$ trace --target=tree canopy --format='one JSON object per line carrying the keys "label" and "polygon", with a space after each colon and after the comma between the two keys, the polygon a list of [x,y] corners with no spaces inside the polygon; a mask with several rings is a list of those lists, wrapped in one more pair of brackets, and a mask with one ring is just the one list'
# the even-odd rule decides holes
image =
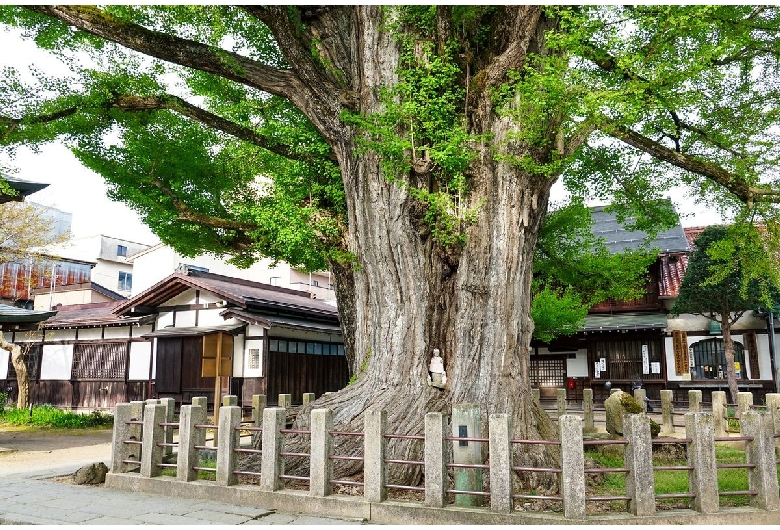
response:
{"label": "tree canopy", "polygon": [[[362,114],[323,42],[313,21],[320,13],[310,8],[243,8],[227,6],[2,7],[0,22],[20,28],[42,48],[60,56],[73,74],[59,78],[31,68],[31,75],[5,67],[0,94],[0,142],[7,150],[54,141],[65,142],[85,165],[106,177],[110,196],[133,207],[162,240],[186,255],[207,252],[233,255],[235,263],[248,264],[262,254],[311,270],[355,259],[343,240],[348,220],[341,175],[324,124],[313,120],[318,90],[335,90],[345,109],[329,119],[343,119],[365,131],[361,149],[381,156],[388,175],[413,174],[427,164],[435,184],[394,177],[423,202],[430,231],[445,245],[459,245],[481,204],[470,204],[468,171],[479,136],[466,128],[463,118],[476,111],[472,95],[486,79],[477,76],[500,44],[500,20],[517,8],[468,6],[384,8],[382,12],[402,49],[397,85],[385,88],[382,113]],[[556,179],[560,174],[575,203],[594,199],[612,202],[619,216],[636,216],[640,228],[655,230],[670,225],[671,215],[649,209],[647,199],[659,197],[673,184],[686,183],[728,214],[776,223],[777,101],[777,9],[767,6],[547,7],[546,49],[533,51],[519,67],[507,66],[490,99],[499,113],[526,126],[495,148],[496,157]],[[635,260],[610,258],[587,244],[582,217],[567,207],[549,217],[539,243],[537,289],[568,306],[580,299],[580,308],[641,286]],[[553,148],[554,157],[513,156],[511,144]],[[322,88],[304,87],[300,72],[308,67],[322,74]],[[629,261],[628,283],[617,284],[614,270]],[[544,146],[551,125],[557,127],[556,145]],[[288,19],[298,19],[302,33],[287,33]],[[594,272],[611,281],[598,283]]]}

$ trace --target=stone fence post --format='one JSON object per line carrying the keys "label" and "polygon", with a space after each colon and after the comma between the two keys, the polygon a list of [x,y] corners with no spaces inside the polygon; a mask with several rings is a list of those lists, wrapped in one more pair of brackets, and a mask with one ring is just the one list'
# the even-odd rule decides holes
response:
{"label": "stone fence post", "polygon": [[[780,394],[774,393],[770,393],[766,395],[767,411],[771,419],[773,436],[774,435],[780,434]],[[774,444],[776,453],[780,454],[780,438],[774,438]]]}
{"label": "stone fence post", "polygon": [[662,421],[661,430],[659,434],[664,435],[669,435],[674,434],[675,431],[673,415],[674,410],[673,405],[673,390],[661,390],[660,393],[661,401]]}
{"label": "stone fence post", "polygon": [[[479,438],[482,433],[480,409],[476,404],[465,403],[452,406],[452,438]],[[465,440],[452,442],[453,463],[470,465],[475,464],[484,464],[482,457],[482,442]],[[463,491],[482,492],[483,488],[482,468],[455,468],[453,472],[454,478],[454,489]],[[456,506],[482,506],[483,502],[482,496],[460,493],[456,493],[454,497]]]}
{"label": "stone fence post", "polygon": [[[241,407],[237,406],[237,396],[224,396],[223,405],[219,410],[219,416],[217,446],[216,481],[218,485],[227,486],[238,484],[237,474],[235,474],[237,459],[237,453],[233,450],[240,446],[240,433],[239,428],[242,418],[242,412]],[[234,403],[227,406],[225,402]]]}
{"label": "stone fence post", "polygon": [[140,473],[142,477],[153,477],[160,476],[162,469],[157,465],[162,463],[164,447],[159,445],[164,439],[164,428],[159,424],[165,421],[166,407],[160,404],[147,404],[144,409],[141,463]]}
{"label": "stone fence post", "polygon": [[252,396],[252,421],[255,427],[261,427],[263,419],[263,411],[265,410],[267,402],[265,395],[261,394],[256,394]]}
{"label": "stone fence post", "polygon": [[130,464],[123,461],[130,460],[140,461],[141,445],[125,442],[129,441],[140,441],[140,437],[141,429],[139,425],[132,424],[128,424],[129,421],[135,421],[142,420],[142,408],[135,405],[143,402],[136,402],[132,403],[118,403],[115,408],[114,421],[112,440],[112,450],[111,473],[124,473],[130,468]]}
{"label": "stone fence post", "polygon": [[206,420],[206,411],[202,406],[196,405],[182,405],[180,412],[179,445],[177,460],[177,479],[181,481],[193,481],[197,479],[198,473],[193,467],[198,465],[199,461],[199,451],[195,446],[203,446],[205,442],[206,433],[205,429],[198,429],[195,425],[205,424]]}
{"label": "stone fence post", "polygon": [[560,418],[558,423],[562,457],[560,485],[564,512],[564,517],[568,519],[581,519],[585,517],[585,493],[584,454],[582,420],[578,415],[565,415]]}
{"label": "stone fence post", "polygon": [[646,389],[643,388],[633,389],[633,396],[635,400],[639,403],[642,408],[642,411],[646,413],[647,411],[647,400]]}
{"label": "stone fence post", "polygon": [[713,418],[711,414],[699,412],[685,414],[686,436],[693,441],[687,443],[687,457],[688,465],[694,468],[689,474],[689,492],[694,495],[692,502],[693,509],[703,514],[717,513],[719,509],[719,499],[717,488],[712,486],[718,482],[715,452],[714,431]]}
{"label": "stone fence post", "polygon": [[279,394],[278,397],[278,402],[277,406],[281,408],[290,408],[292,403],[291,398],[291,394]]}
{"label": "stone fence post", "polygon": [[369,502],[383,502],[386,498],[386,470],[385,458],[387,442],[385,436],[387,420],[387,414],[386,410],[370,409],[365,412],[364,419],[364,497]]}
{"label": "stone fence post", "polygon": [[593,405],[593,391],[590,387],[583,389],[583,407],[584,417],[583,432],[588,433],[596,432]]}
{"label": "stone fence post", "polygon": [[567,395],[567,390],[564,388],[557,388],[556,391],[556,399],[558,418],[566,413],[566,409],[567,401],[566,403]]}
{"label": "stone fence post", "polygon": [[689,403],[688,412],[702,412],[702,390],[688,390],[688,399]]}
{"label": "stone fence post", "polygon": [[264,409],[262,437],[262,445],[260,486],[263,491],[277,491],[281,486],[281,480],[279,476],[283,474],[284,462],[280,454],[284,440],[283,433],[279,432],[286,426],[286,409],[279,407]]}
{"label": "stone fence post", "polygon": [[329,409],[313,409],[311,413],[311,448],[310,471],[310,494],[314,496],[326,496],[331,494],[332,488],[330,481],[332,477],[332,461],[330,457],[333,452],[334,438],[331,432],[333,428],[333,411]]}
{"label": "stone fence post", "polygon": [[628,443],[625,447],[625,464],[630,470],[626,477],[626,487],[627,495],[632,498],[628,505],[630,513],[639,516],[651,515],[655,513],[654,480],[652,457],[652,447],[650,431],[650,418],[644,414],[624,414],[623,421],[624,437]]}
{"label": "stone fence post", "polygon": [[727,400],[725,391],[712,391],[712,409],[714,424],[714,432],[716,437],[723,437],[727,436],[727,426],[728,422],[727,413]]}
{"label": "stone fence post", "polygon": [[740,420],[742,435],[747,436],[752,436],[753,440],[746,443],[746,463],[755,464],[754,468],[748,470],[748,488],[757,492],[751,499],[751,505],[758,508],[769,510],[780,510],[780,498],[778,494],[778,487],[777,468],[774,453],[774,445],[770,415],[748,410],[743,413]]}
{"label": "stone fence post", "polygon": [[512,428],[511,422],[508,414],[491,414],[489,418],[490,492],[491,511],[501,513],[511,513],[513,509],[512,488],[512,452],[510,443]]}
{"label": "stone fence post", "polygon": [[753,394],[750,392],[738,392],[737,397],[737,408],[736,417],[741,418],[744,413],[750,410],[753,403]]}
{"label": "stone fence post", "polygon": [[316,400],[316,396],[315,393],[303,393],[302,398],[302,402],[304,406],[305,406],[311,403]]}
{"label": "stone fence post", "polygon": [[[172,398],[160,398],[159,403],[165,406],[165,417],[164,422],[169,423],[173,423],[175,418],[175,400]],[[166,427],[164,429],[164,442],[172,445],[174,436],[174,427]],[[170,455],[173,451],[173,447],[169,445],[164,447],[164,455]]]}
{"label": "stone fence post", "polygon": [[441,508],[445,505],[446,494],[449,484],[449,479],[446,466],[445,445],[444,439],[447,427],[447,417],[438,412],[430,412],[425,415],[425,440],[424,445],[425,479],[425,498],[424,502],[425,506]]}

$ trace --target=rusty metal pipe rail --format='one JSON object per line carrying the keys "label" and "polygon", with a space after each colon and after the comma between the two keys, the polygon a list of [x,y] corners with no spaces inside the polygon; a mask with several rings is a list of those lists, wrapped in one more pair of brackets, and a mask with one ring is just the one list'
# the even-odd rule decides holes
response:
{"label": "rusty metal pipe rail", "polygon": [[329,431],[329,434],[335,436],[354,436],[363,437],[364,433],[360,432],[338,431]]}
{"label": "rusty metal pipe rail", "polygon": [[241,475],[254,476],[260,477],[261,476],[261,472],[257,472],[238,470],[234,470],[233,473],[237,475]]}
{"label": "rusty metal pipe rail", "polygon": [[465,468],[478,469],[488,469],[491,467],[487,464],[466,464],[450,463],[446,463],[445,466],[449,468],[456,468],[461,469]]}
{"label": "rusty metal pipe rail", "polygon": [[301,457],[310,458],[311,455],[308,453],[285,452],[284,452],[280,452],[279,454],[280,456],[289,457]]}
{"label": "rusty metal pipe rail", "polygon": [[478,495],[487,497],[490,496],[490,492],[483,492],[463,490],[450,489],[446,489],[444,493],[459,494]]}
{"label": "rusty metal pipe rail", "polygon": [[510,467],[513,471],[530,472],[542,472],[559,473],[563,470],[559,468],[549,468],[531,467],[515,466]]}
{"label": "rusty metal pipe rail", "polygon": [[415,461],[396,459],[385,459],[384,462],[388,464],[392,464],[413,465],[425,465],[425,462],[421,461]]}
{"label": "rusty metal pipe rail", "polygon": [[457,441],[462,442],[464,441],[469,442],[473,441],[474,442],[479,442],[488,443],[490,439],[486,438],[463,437],[445,436],[443,440],[450,441]]}
{"label": "rusty metal pipe rail", "polygon": [[203,467],[199,466],[193,466],[192,469],[198,471],[216,472],[217,471],[216,468]]}
{"label": "rusty metal pipe rail", "polygon": [[667,493],[665,494],[655,494],[655,499],[666,499],[685,498],[692,499],[696,497],[696,495],[691,493]]}
{"label": "rusty metal pipe rail", "polygon": [[310,477],[297,476],[280,474],[278,478],[292,480],[305,481],[309,482],[311,480]]}
{"label": "rusty metal pipe rail", "polygon": [[421,435],[412,435],[390,434],[386,434],[385,433],[384,438],[391,439],[403,439],[420,440],[424,441],[425,437]]}
{"label": "rusty metal pipe rail", "polygon": [[364,487],[364,483],[362,482],[353,481],[337,479],[333,479],[329,481],[329,483],[334,484],[346,485],[359,486]]}
{"label": "rusty metal pipe rail", "polygon": [[359,456],[350,456],[334,455],[327,457],[332,460],[337,460],[358,461],[363,461],[365,457]]}
{"label": "rusty metal pipe rail", "polygon": [[262,450],[260,449],[239,448],[233,448],[234,452],[239,453],[258,454],[262,454]]}
{"label": "rusty metal pipe rail", "polygon": [[585,501],[629,501],[633,498],[623,495],[625,496],[585,496]]}
{"label": "rusty metal pipe rail", "polygon": [[426,492],[424,487],[416,486],[398,485],[390,484],[386,484],[386,488],[392,489],[405,490],[422,492]]}
{"label": "rusty metal pipe rail", "polygon": [[510,498],[517,499],[540,500],[552,500],[561,501],[563,496],[538,495],[524,494],[513,494]]}
{"label": "rusty metal pipe rail", "polygon": [[310,430],[288,429],[280,429],[279,432],[283,434],[303,434],[310,435],[311,431]]}
{"label": "rusty metal pipe rail", "polygon": [[515,439],[511,439],[509,443],[516,444],[543,445],[553,445],[560,446],[562,442],[554,440],[537,440]]}
{"label": "rusty metal pipe rail", "polygon": [[139,460],[125,459],[121,461],[122,463],[131,464],[135,464],[140,465],[141,463],[141,461]]}

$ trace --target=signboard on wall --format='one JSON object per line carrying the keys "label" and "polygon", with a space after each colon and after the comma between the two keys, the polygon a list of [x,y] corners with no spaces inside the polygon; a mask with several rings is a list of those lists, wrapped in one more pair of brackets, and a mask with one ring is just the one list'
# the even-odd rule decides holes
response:
{"label": "signboard on wall", "polygon": [[596,378],[600,378],[601,376],[600,362],[595,362],[594,365],[594,377]]}
{"label": "signboard on wall", "polygon": [[650,365],[649,356],[648,345],[644,344],[641,346],[642,356],[642,360],[643,374],[646,375],[650,373]]}

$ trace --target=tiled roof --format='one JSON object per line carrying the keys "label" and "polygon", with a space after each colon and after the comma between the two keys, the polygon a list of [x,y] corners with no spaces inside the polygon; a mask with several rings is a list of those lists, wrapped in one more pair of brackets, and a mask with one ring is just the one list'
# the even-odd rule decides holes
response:
{"label": "tiled roof", "polygon": [[692,250],[696,249],[695,248],[695,241],[698,237],[708,226],[698,226],[696,227],[690,227],[684,228],[685,237],[686,237]]}
{"label": "tiled roof", "polygon": [[136,308],[146,306],[158,306],[189,289],[199,289],[211,292],[223,298],[231,304],[240,308],[276,312],[291,313],[337,321],[338,313],[335,307],[322,301],[310,298],[308,293],[211,273],[191,270],[185,273],[175,273],[114,308],[114,313],[118,315],[129,315]]}
{"label": "tiled roof", "polygon": [[670,253],[668,254],[662,254],[659,259],[660,263],[659,274],[659,298],[673,298],[677,297],[686,271],[689,258],[688,253]]}
{"label": "tiled roof", "polygon": [[[603,238],[608,249],[613,253],[618,253],[627,249],[635,250],[644,244],[647,234],[642,231],[630,231],[618,222],[614,214],[604,211],[604,207],[595,207],[590,210],[594,222],[593,227],[593,232],[596,237]],[[683,252],[691,250],[682,227],[678,224],[674,227],[658,234],[650,243],[649,248],[656,248],[661,252]]]}
{"label": "tiled roof", "polygon": [[121,302],[115,301],[105,302],[59,306],[57,315],[44,323],[44,329],[50,329],[80,327],[91,327],[125,325],[142,324],[148,323],[154,320],[154,315],[140,317],[136,316],[128,317],[119,316],[113,313],[114,308]]}
{"label": "tiled roof", "polygon": [[94,282],[91,282],[91,289],[98,293],[103,295],[114,300],[119,301],[127,300],[127,297],[122,295],[103,286]]}

